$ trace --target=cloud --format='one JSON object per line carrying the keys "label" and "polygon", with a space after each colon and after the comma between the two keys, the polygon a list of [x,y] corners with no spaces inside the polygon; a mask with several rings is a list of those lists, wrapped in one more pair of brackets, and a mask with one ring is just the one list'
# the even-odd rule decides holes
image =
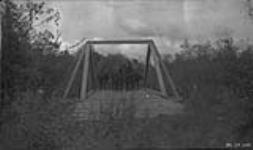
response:
{"label": "cloud", "polygon": [[186,0],[185,3],[185,8],[184,8],[186,16],[187,31],[190,38],[195,39],[201,40],[210,39],[215,39],[228,36],[232,36],[236,38],[253,37],[252,31],[253,27],[252,22],[251,24],[246,16],[245,18],[245,0],[232,0],[228,1],[210,0],[201,1],[199,0],[192,1],[190,0]]}
{"label": "cloud", "polygon": [[[241,11],[244,10],[244,0],[232,0],[228,1],[212,0],[160,0],[156,1],[146,0],[127,0],[123,1],[115,0],[102,0],[94,1],[88,0],[71,2],[62,0],[54,1],[52,2],[60,9],[62,17],[62,23],[61,28],[63,37],[63,41],[71,43],[84,37],[89,38],[99,37],[107,39],[128,38],[135,38],[152,37],[156,42],[159,49],[163,52],[172,52],[177,51],[180,44],[185,38],[189,38],[191,40],[203,40],[219,38],[224,36],[245,37],[253,37],[253,27],[252,22],[248,22]],[[129,50],[135,49],[135,47],[127,46],[114,47],[107,49],[121,49],[122,52]]]}
{"label": "cloud", "polygon": [[185,35],[184,25],[183,12],[183,5],[182,0],[175,1],[175,0],[169,1],[160,1],[156,2],[146,1],[139,1],[135,3],[123,3],[115,5],[115,9],[116,15],[117,25],[121,30],[125,31],[128,36],[137,37],[157,36],[159,35],[166,36],[172,40],[178,40],[182,39]]}
{"label": "cloud", "polygon": [[137,59],[144,56],[145,53],[146,55],[147,45],[135,45],[125,44],[121,44],[119,45],[97,45],[95,46],[95,50],[99,53],[104,55],[113,54],[121,54],[131,58],[137,58]]}
{"label": "cloud", "polygon": [[134,30],[142,30],[143,28],[147,28],[147,25],[143,22],[137,19],[136,19],[130,18],[132,19],[126,19],[124,22],[127,26]]}

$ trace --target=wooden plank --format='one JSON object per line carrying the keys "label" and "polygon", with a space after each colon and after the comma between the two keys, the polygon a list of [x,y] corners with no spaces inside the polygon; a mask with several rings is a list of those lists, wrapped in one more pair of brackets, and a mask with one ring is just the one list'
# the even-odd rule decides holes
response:
{"label": "wooden plank", "polygon": [[[67,97],[71,87],[74,81],[74,79],[76,75],[82,61],[84,54],[84,50],[82,47],[81,52],[81,54],[78,59],[74,69],[72,73],[66,89],[64,93],[63,98],[66,98]],[[85,44],[84,47],[86,46]]]}
{"label": "wooden plank", "polygon": [[161,91],[164,96],[168,96],[167,91],[165,87],[165,84],[162,74],[160,63],[158,56],[156,54],[156,50],[153,44],[150,45],[150,46],[152,53],[152,57],[155,63],[155,67],[157,75],[160,88]]}
{"label": "wooden plank", "polygon": [[89,66],[90,60],[90,50],[91,52],[90,44],[86,44],[86,46],[84,50],[85,52],[85,58],[83,62],[84,63],[83,66],[83,71],[82,82],[80,96],[81,100],[84,100],[87,96],[88,79]]}
{"label": "wooden plank", "polygon": [[181,99],[181,98],[178,93],[176,89],[176,87],[174,81],[173,81],[169,72],[167,68],[162,60],[160,55],[154,43],[155,42],[152,42],[152,46],[153,44],[155,48],[155,52],[158,57],[159,61],[161,62],[161,66],[164,71],[166,76],[168,79],[170,85],[172,89],[173,94],[174,94],[177,99]]}
{"label": "wooden plank", "polygon": [[146,56],[146,62],[144,74],[144,88],[148,88],[145,86],[147,86],[147,82],[146,84],[147,80],[147,77],[149,70],[150,54],[151,54],[150,45],[148,45],[148,48]]}

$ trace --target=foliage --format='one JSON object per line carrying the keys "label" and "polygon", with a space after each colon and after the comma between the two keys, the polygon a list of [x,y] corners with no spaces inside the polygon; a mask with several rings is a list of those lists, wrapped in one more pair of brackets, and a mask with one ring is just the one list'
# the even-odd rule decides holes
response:
{"label": "foliage", "polygon": [[[65,99],[54,97],[47,99],[44,98],[31,92],[21,94],[19,99],[12,103],[11,112],[15,114],[18,114],[16,118],[4,123],[2,126],[2,130],[0,146],[2,146],[6,149],[13,149],[17,148],[22,149],[58,149],[80,147],[78,148],[100,146],[100,142],[106,138],[110,137],[114,145],[120,142],[120,137],[124,137],[123,129],[125,133],[133,124],[133,120],[134,108],[132,104],[126,105],[127,98],[119,100],[119,105],[110,104],[111,107],[103,109],[100,114],[104,116],[101,121],[82,121],[75,117],[76,104],[81,102],[77,99]],[[116,107],[115,112],[110,109],[112,107]],[[121,119],[117,112],[121,112]]]}
{"label": "foliage", "polygon": [[[253,71],[253,54],[252,45],[247,45],[248,48],[242,51],[233,43],[233,38],[222,39],[215,42],[216,44],[211,45],[208,43],[201,45],[191,45],[180,54],[178,54],[175,60],[171,63],[167,62],[166,63],[171,71],[172,75],[181,94],[184,98],[189,110],[195,110],[196,114],[201,113],[203,117],[210,118],[212,114],[216,114],[228,122],[232,121],[234,131],[239,134],[247,136],[246,132],[252,131],[252,120],[250,116],[252,116],[253,100],[252,94],[253,88]],[[208,112],[206,117],[203,112]]]}
{"label": "foliage", "polygon": [[4,100],[1,105],[10,104],[15,97],[16,93],[36,88],[38,80],[41,78],[41,73],[38,69],[40,64],[41,57],[44,57],[43,52],[46,51],[53,51],[58,48],[60,43],[57,41],[53,41],[53,34],[47,30],[38,31],[34,26],[35,20],[37,20],[43,16],[47,19],[42,23],[48,23],[52,21],[57,21],[58,17],[59,18],[53,10],[45,7],[45,2],[35,3],[31,1],[27,1],[20,4],[17,4],[11,1],[5,0],[5,13],[2,19],[2,29],[3,33],[2,44],[2,75],[3,92],[1,93]]}
{"label": "foliage", "polygon": [[64,146],[70,144],[71,141],[75,139],[75,129],[78,129],[78,124],[73,119],[72,115],[73,109],[73,104],[77,101],[65,99],[65,100],[57,98],[45,99],[42,97],[31,92],[27,92],[22,95],[21,94],[19,99],[12,103],[11,111],[17,114],[17,116],[9,122],[5,122],[2,127],[2,141],[4,146],[9,149],[19,148],[28,149],[60,149]]}
{"label": "foliage", "polygon": [[118,54],[114,54],[116,55],[110,55],[98,62],[96,70],[97,70],[96,74],[99,81],[100,86],[104,87],[103,86],[108,84],[112,84],[112,88],[115,89],[120,89],[122,90],[123,88],[130,89],[139,86],[141,80],[143,80],[143,75],[142,77],[144,65],[140,63],[136,60],[130,60],[122,55]]}

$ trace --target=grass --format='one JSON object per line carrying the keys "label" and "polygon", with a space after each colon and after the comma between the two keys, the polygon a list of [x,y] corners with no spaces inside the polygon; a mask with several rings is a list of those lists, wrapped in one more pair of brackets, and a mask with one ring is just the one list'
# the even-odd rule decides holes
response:
{"label": "grass", "polygon": [[[77,150],[86,148],[93,149],[117,149],[154,147],[167,148],[212,147],[223,147],[226,142],[230,142],[236,139],[235,129],[242,119],[242,114],[234,114],[236,106],[232,102],[233,106],[228,106],[226,102],[214,105],[206,102],[211,101],[215,101],[215,96],[211,97],[215,93],[205,93],[203,88],[202,94],[198,93],[193,94],[189,99],[185,99],[184,103],[185,107],[184,113],[173,115],[166,115],[162,114],[152,118],[142,118],[138,119],[134,117],[137,110],[133,102],[133,97],[129,96],[115,99],[119,103],[110,103],[107,107],[101,108],[100,114],[102,119],[98,120],[82,120],[74,119],[73,114],[76,103],[81,101],[73,99],[66,99],[52,98],[47,100],[39,98],[37,95],[29,94],[22,98],[14,104],[15,111],[22,115],[18,116],[16,122],[10,122],[5,125],[11,128],[15,134],[19,133],[20,139],[26,139],[18,143],[12,144],[18,141],[10,139],[8,133],[2,132],[3,145],[9,149],[15,149],[15,145],[26,150],[29,146],[38,149],[48,148],[53,149],[62,149],[67,147]],[[224,94],[218,98],[232,101],[230,95]],[[20,125],[30,130],[21,130]]]}

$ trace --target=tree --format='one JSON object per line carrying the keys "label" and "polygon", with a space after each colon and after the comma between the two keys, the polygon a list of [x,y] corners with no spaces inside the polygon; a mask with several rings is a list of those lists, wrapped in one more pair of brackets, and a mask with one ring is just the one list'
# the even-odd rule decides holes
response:
{"label": "tree", "polygon": [[[20,4],[16,4],[15,2],[7,0],[2,1],[5,5],[5,13],[2,19],[2,84],[3,89],[2,96],[3,100],[2,105],[9,104],[13,101],[9,100],[14,98],[18,93],[35,87],[37,80],[39,80],[41,74],[38,70],[38,66],[40,63],[40,59],[44,51],[53,51],[59,48],[60,43],[57,40],[60,38],[54,38],[54,34],[47,30],[42,31],[38,31],[36,28],[43,24],[53,22],[57,25],[57,21],[59,20],[59,12],[51,8],[46,8],[44,2],[39,3],[28,0]],[[35,24],[37,19],[39,23]],[[45,18],[42,20],[39,18]]]}

